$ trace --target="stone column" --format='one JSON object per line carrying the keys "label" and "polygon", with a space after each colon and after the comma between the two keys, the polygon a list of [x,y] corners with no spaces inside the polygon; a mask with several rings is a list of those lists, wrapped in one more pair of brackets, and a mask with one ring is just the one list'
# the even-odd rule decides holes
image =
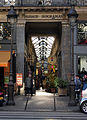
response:
{"label": "stone column", "polygon": [[74,75],[78,74],[78,58],[77,54],[75,50],[75,48],[77,45],[77,23],[75,27],[74,25]]}
{"label": "stone column", "polygon": [[71,72],[71,58],[70,51],[71,53],[70,43],[71,45],[70,40],[70,28],[68,24],[69,23],[64,23],[63,21],[62,26],[62,32],[61,45],[61,56],[62,60],[61,58],[62,67],[61,72],[62,74],[62,78],[66,80],[69,79]]}
{"label": "stone column", "polygon": [[17,34],[16,39],[17,49],[16,62],[16,73],[22,73],[23,75],[23,81],[24,79],[24,51],[25,37],[25,23],[18,23],[17,25],[17,29],[16,36]]}

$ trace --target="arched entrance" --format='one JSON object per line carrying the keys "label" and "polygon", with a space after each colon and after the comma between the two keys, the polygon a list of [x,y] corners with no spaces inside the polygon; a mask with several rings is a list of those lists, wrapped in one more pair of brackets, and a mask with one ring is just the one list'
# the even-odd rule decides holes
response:
{"label": "arched entrance", "polygon": [[[44,23],[26,23],[26,37],[27,53],[27,64],[31,66],[32,72],[36,75],[31,76],[36,79],[35,84],[36,82],[36,88],[39,89],[40,89],[41,85],[44,89],[45,86],[46,88],[46,82],[48,78],[47,76],[50,74],[54,74],[54,76],[57,76],[58,74],[58,62],[57,64],[58,58],[58,52],[61,46],[60,47],[61,43],[61,31],[62,27],[60,22],[56,23],[52,23],[51,21],[51,23],[45,22],[46,23],[42,22]],[[44,87],[43,86],[43,84],[45,84]],[[59,71],[61,71],[60,69]]]}
{"label": "arched entrance", "polygon": [[[49,10],[45,12],[44,10],[41,10],[39,15],[35,7],[35,11],[34,9],[33,13],[31,9],[30,12],[26,10],[23,19],[19,19],[18,25],[17,45],[17,53],[20,54],[17,58],[18,63],[17,64],[19,65],[18,70],[23,72],[24,76],[24,83],[25,85],[25,80],[28,75],[29,72],[28,70],[30,66],[32,73],[32,75],[29,74],[32,78],[33,90],[36,88],[36,95],[37,96],[32,97],[29,106],[31,106],[33,111],[33,107],[35,109],[34,110],[38,108],[39,110],[39,105],[39,104],[43,103],[43,107],[40,108],[44,108],[44,110],[48,109],[50,107],[52,111],[54,107],[54,95],[51,91],[50,87],[47,87],[48,77],[49,74],[51,77],[51,72],[53,74],[52,76],[53,80],[55,76],[63,77],[65,81],[66,79],[67,81],[68,75],[70,72],[70,36],[69,32],[70,32],[68,23],[65,16],[63,14],[61,9],[61,12],[57,11],[58,12],[49,11]],[[51,94],[50,95],[46,94],[45,96],[41,93],[44,92]],[[49,107],[48,106],[45,106],[49,100]],[[50,103],[52,100],[52,107],[51,107]],[[38,107],[36,108],[35,107],[36,105]],[[40,96],[41,94],[41,97],[37,97]],[[52,82],[51,86],[53,84]],[[21,40],[21,45],[20,43]],[[39,92],[37,92],[38,91],[39,89]],[[49,40],[50,38],[50,42]],[[23,58],[24,56],[24,60]]]}
{"label": "arched entrance", "polygon": [[[51,111],[52,110],[54,109],[54,93],[57,93],[57,88],[52,91],[52,87],[54,87],[54,81],[55,77],[59,75],[61,78],[62,74],[62,58],[61,53],[62,35],[62,23],[60,22],[26,22],[25,29],[25,35],[26,41],[25,41],[27,48],[27,53],[25,57],[26,61],[27,69],[28,70],[28,67],[31,68],[32,74],[31,76],[29,75],[29,71],[26,71],[26,77],[29,76],[30,76],[33,85],[33,89],[32,93],[34,96],[34,93],[37,96],[32,97],[30,108],[33,104],[33,106],[32,110],[39,109],[45,109],[44,110],[48,109],[48,106],[49,106]],[[50,101],[51,99],[52,103],[53,104],[46,106],[44,105],[48,102],[46,101]],[[41,103],[43,104],[39,108],[39,104]],[[36,94],[35,93],[34,89],[35,91],[36,89]],[[60,59],[61,57],[61,60],[58,59]],[[30,110],[29,107],[28,109]],[[34,100],[34,104],[33,102]],[[36,105],[37,103],[38,105]],[[59,55],[59,58],[58,57]]]}

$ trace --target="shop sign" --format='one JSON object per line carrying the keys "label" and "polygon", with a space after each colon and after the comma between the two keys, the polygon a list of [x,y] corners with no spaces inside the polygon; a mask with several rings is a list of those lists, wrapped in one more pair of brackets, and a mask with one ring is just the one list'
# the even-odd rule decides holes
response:
{"label": "shop sign", "polygon": [[26,13],[25,18],[30,19],[45,19],[43,20],[48,19],[55,19],[60,20],[58,19],[63,19],[63,14],[33,14],[29,15],[31,14],[27,14]]}
{"label": "shop sign", "polygon": [[16,82],[17,86],[22,86],[23,82],[23,74],[21,73],[16,73]]}

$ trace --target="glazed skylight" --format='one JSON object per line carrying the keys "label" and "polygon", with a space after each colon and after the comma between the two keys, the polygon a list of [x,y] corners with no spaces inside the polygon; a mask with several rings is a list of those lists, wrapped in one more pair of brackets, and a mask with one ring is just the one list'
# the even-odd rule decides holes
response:
{"label": "glazed skylight", "polygon": [[45,36],[43,36],[37,37],[39,36],[35,36],[31,38],[33,44],[35,49],[36,54],[38,61],[44,59],[48,58],[50,55],[51,51],[55,38],[52,36],[47,36],[49,37]]}

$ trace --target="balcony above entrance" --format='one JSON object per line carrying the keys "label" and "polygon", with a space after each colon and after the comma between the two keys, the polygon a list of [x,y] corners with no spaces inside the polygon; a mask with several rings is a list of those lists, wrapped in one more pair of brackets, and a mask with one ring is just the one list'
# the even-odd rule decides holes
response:
{"label": "balcony above entrance", "polygon": [[18,6],[71,6],[69,5],[74,4],[78,6],[86,6],[87,4],[87,0],[0,0],[0,6],[9,6],[11,4]]}

